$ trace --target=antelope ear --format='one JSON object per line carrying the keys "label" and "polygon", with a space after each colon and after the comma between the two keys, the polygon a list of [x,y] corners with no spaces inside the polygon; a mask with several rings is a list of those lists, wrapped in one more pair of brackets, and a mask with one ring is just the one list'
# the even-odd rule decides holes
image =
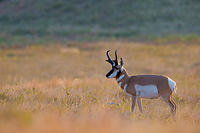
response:
{"label": "antelope ear", "polygon": [[123,65],[123,59],[121,57],[120,64],[122,67]]}

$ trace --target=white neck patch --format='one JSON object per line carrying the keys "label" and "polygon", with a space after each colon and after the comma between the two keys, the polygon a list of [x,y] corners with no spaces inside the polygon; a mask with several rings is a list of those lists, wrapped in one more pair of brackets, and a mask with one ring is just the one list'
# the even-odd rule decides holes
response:
{"label": "white neck patch", "polygon": [[122,74],[117,80],[118,83],[124,76],[124,74]]}
{"label": "white neck patch", "polygon": [[119,82],[119,86],[121,87],[122,82]]}

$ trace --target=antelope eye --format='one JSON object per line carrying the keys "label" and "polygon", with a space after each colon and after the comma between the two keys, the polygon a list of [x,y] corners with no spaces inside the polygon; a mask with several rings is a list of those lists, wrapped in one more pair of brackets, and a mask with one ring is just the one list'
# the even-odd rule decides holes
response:
{"label": "antelope eye", "polygon": [[117,69],[118,71],[119,68],[115,66],[112,66],[113,69]]}
{"label": "antelope eye", "polygon": [[115,67],[115,69],[119,70],[118,69],[120,68]]}

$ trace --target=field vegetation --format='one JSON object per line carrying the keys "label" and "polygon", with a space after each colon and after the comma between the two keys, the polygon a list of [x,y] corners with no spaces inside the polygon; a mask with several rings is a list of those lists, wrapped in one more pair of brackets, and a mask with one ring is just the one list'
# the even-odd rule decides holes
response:
{"label": "field vegetation", "polygon": [[[47,46],[35,45],[27,46],[23,48],[1,49],[0,52],[0,132],[6,132],[10,133],[15,132],[26,133],[38,132],[36,133],[53,132],[80,132],[84,133],[93,132],[102,132],[106,133],[115,132],[153,132],[179,132],[183,133],[190,132],[200,132],[200,81],[200,45],[194,42],[189,44],[185,43],[160,44],[112,41],[100,42],[92,42],[88,43],[84,42],[72,42],[65,45],[51,45]],[[119,56],[124,59],[124,66],[130,75],[143,74],[155,74],[166,75],[176,81],[178,88],[173,98],[178,107],[177,114],[174,119],[170,115],[170,109],[161,99],[153,100],[143,99],[143,105],[144,115],[141,115],[137,106],[134,113],[130,113],[131,100],[119,87],[114,79],[106,79],[105,74],[110,70],[111,66],[105,62],[106,57],[105,53],[109,48],[111,51],[111,57],[114,57],[114,52],[117,48]]]}

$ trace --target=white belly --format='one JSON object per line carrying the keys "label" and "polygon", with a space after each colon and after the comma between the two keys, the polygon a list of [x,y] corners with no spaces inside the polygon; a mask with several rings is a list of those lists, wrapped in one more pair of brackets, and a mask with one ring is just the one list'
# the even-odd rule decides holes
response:
{"label": "white belly", "polygon": [[136,84],[135,86],[136,92],[137,97],[140,98],[147,98],[151,99],[158,98],[159,97],[158,92],[157,86],[153,85],[151,85],[141,86]]}

